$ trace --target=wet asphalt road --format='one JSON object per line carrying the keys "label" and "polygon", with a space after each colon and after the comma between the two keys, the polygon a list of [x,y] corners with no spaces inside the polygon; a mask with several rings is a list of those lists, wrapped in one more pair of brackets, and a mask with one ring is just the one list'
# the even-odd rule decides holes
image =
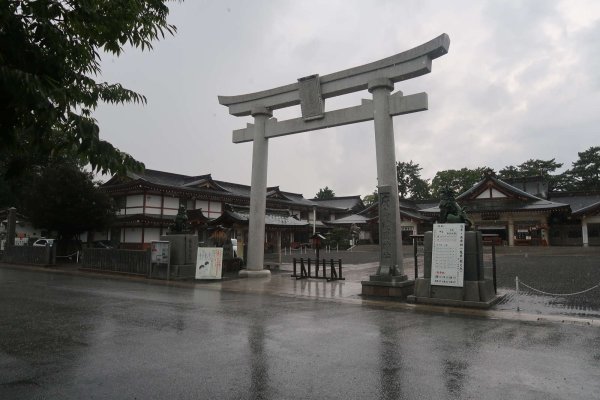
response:
{"label": "wet asphalt road", "polygon": [[599,328],[572,324],[530,323],[422,313],[302,298],[228,292],[197,287],[171,286],[140,280],[125,280],[0,268],[0,399],[386,399],[597,399],[600,392],[600,336]]}

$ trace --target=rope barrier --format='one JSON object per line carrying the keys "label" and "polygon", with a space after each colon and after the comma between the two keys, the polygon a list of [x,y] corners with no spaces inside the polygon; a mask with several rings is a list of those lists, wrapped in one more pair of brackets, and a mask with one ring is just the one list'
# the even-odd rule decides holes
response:
{"label": "rope barrier", "polygon": [[579,295],[590,291],[600,287],[600,283],[597,284],[587,289],[578,292],[570,293],[553,293],[540,290],[532,287],[526,284],[519,280],[518,276],[515,277],[516,293],[517,311],[520,311],[520,298],[519,294],[520,290],[520,285],[522,285],[533,291],[546,295],[553,296],[560,296],[562,297]]}
{"label": "rope barrier", "polygon": [[552,293],[543,291],[532,287],[519,280],[519,284],[524,286],[536,292],[547,295],[554,296],[572,296],[582,294],[590,291],[599,287],[600,287],[600,283],[590,288],[586,289],[585,290],[573,293]]}

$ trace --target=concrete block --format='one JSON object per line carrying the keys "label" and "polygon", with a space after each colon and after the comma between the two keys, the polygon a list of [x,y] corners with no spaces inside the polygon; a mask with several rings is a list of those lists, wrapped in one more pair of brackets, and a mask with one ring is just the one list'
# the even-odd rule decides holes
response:
{"label": "concrete block", "polygon": [[414,294],[414,281],[391,282],[371,281],[362,281],[362,289],[361,294],[365,296],[384,297],[391,297],[403,300],[409,295]]}
{"label": "concrete block", "polygon": [[465,292],[464,299],[466,301],[470,301],[475,302],[480,301],[479,281],[464,281],[464,294]]}
{"label": "concrete block", "polygon": [[460,287],[439,286],[433,285],[431,287],[431,297],[441,299],[460,300],[464,300],[464,288]]}
{"label": "concrete block", "polygon": [[494,292],[493,281],[491,280],[485,280],[479,282],[479,292],[480,301],[487,302],[492,300],[496,296]]}
{"label": "concrete block", "polygon": [[430,279],[420,278],[418,278],[415,282],[415,296],[418,297],[430,297],[430,290],[431,286],[430,283]]}
{"label": "concrete block", "polygon": [[170,261],[171,265],[176,265],[195,264],[196,262],[198,243],[198,239],[197,235],[183,234],[177,234],[173,235],[165,235],[161,236],[160,240],[170,242]]}

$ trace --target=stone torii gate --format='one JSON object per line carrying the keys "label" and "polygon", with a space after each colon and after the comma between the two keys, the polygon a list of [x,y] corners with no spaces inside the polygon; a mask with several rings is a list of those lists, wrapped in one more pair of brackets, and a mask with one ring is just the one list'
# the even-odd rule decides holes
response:
{"label": "stone torii gate", "polygon": [[[427,93],[421,93],[405,96],[399,91],[393,94],[394,83],[431,73],[432,61],[448,52],[450,40],[447,34],[442,35],[417,47],[378,61],[323,76],[313,75],[298,79],[298,82],[268,90],[236,96],[218,96],[219,104],[229,107],[229,113],[235,116],[254,116],[254,123],[233,132],[233,143],[253,141],[247,270],[240,271],[241,276],[256,277],[267,276],[271,273],[263,268],[268,154],[268,142],[270,138],[371,120],[374,120],[376,149],[378,187],[390,195],[383,197],[392,199],[387,208],[390,222],[384,231],[380,230],[380,242],[389,244],[391,248],[382,245],[380,266],[377,275],[402,278],[402,249],[394,137],[392,116],[427,110],[428,104]],[[373,100],[363,100],[361,105],[328,112],[324,111],[324,100],[365,89],[372,93]],[[301,104],[302,117],[283,121],[272,118],[272,111]]]}

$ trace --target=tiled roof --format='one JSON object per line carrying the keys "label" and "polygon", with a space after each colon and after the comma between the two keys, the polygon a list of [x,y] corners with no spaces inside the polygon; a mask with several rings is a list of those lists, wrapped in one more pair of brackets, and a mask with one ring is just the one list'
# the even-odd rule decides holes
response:
{"label": "tiled roof", "polygon": [[141,173],[130,173],[129,176],[134,179],[142,179],[156,184],[174,186],[184,186],[192,182],[210,180],[212,175],[208,174],[195,176],[190,176],[184,175],[149,169],[147,169]]}
{"label": "tiled roof", "polygon": [[[310,224],[306,221],[301,221],[290,215],[285,215],[285,213],[267,210],[265,217],[265,225],[268,226],[297,227],[305,227]],[[214,224],[218,224],[227,221],[234,221],[240,223],[248,223],[249,219],[249,210],[237,208],[233,208],[224,211],[220,217],[211,222]]]}
{"label": "tiled roof", "polygon": [[357,208],[363,208],[364,205],[359,195],[355,196],[349,196],[337,197],[330,199],[320,199],[314,198],[310,201],[320,204],[319,205],[346,210],[349,210]]}
{"label": "tiled roof", "polygon": [[600,192],[583,193],[579,192],[554,192],[549,195],[554,200],[569,204],[574,215],[584,214],[587,212],[594,211],[598,207],[600,207]]}
{"label": "tiled roof", "polygon": [[[211,174],[191,176],[160,171],[150,169],[146,169],[143,173],[129,173],[128,176],[130,180],[125,182],[123,179],[112,179],[104,185],[105,189],[113,192],[124,191],[136,182],[152,187],[157,190],[163,190],[184,191],[190,193],[194,192],[218,196],[235,197],[249,199],[250,195],[250,186],[225,181],[213,180]],[[281,191],[278,186],[267,188],[267,197],[269,201],[284,204],[288,206],[295,206],[329,208],[328,206],[320,204],[304,198],[302,194]]]}
{"label": "tiled roof", "polygon": [[[462,206],[467,208],[467,213],[472,212],[493,212],[508,211],[512,212],[531,211],[547,211],[565,209],[569,208],[568,204],[551,201],[537,197],[520,189],[516,188],[501,180],[493,176],[489,175],[456,198],[457,202]],[[507,197],[497,198],[475,198],[479,193],[490,185],[504,193]],[[420,211],[427,214],[436,214],[440,212],[439,205],[435,205],[428,208],[421,209]]]}
{"label": "tiled roof", "polygon": [[352,214],[354,215],[347,216],[336,220],[330,221],[328,221],[328,224],[338,225],[343,224],[364,224],[369,222],[369,221],[373,219],[366,216],[357,214]]}

